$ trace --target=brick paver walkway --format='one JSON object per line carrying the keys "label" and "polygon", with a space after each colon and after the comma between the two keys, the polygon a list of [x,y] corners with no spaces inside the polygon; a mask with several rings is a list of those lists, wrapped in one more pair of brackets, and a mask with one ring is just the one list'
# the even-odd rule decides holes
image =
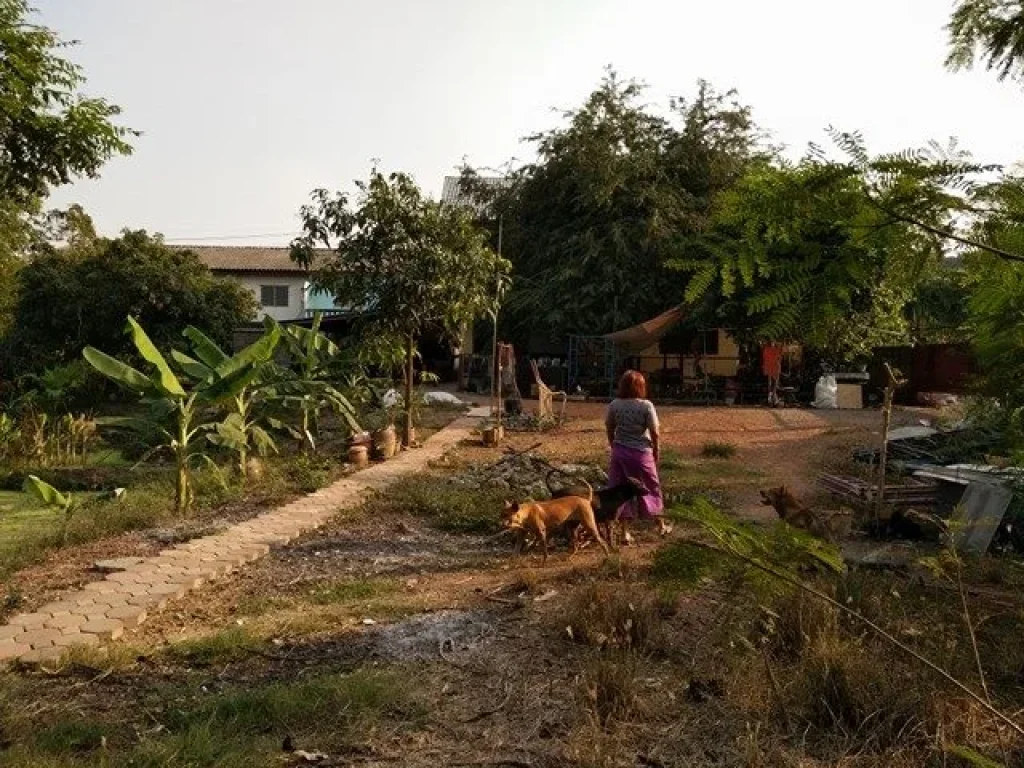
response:
{"label": "brick paver walkway", "polygon": [[401,477],[420,470],[471,434],[488,409],[475,409],[428,439],[422,447],[361,471],[301,499],[213,535],[184,543],[108,576],[31,613],[15,615],[6,625],[0,625],[0,662],[35,663],[57,659],[73,646],[93,646],[120,637],[126,629],[134,628],[174,600],[267,554],[271,546],[287,544],[301,535],[321,526],[341,510],[358,505],[367,491],[383,489]]}

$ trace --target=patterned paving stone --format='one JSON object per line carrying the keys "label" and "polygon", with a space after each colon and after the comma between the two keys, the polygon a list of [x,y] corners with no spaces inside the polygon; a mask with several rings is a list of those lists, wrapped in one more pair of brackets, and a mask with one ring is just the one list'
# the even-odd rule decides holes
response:
{"label": "patterned paving stone", "polygon": [[0,627],[0,642],[8,641],[9,640],[13,641],[25,631],[25,627],[21,625],[5,625]]}
{"label": "patterned paving stone", "polygon": [[10,661],[15,660],[21,657],[25,654],[31,651],[31,646],[21,643],[15,642],[11,640],[0,640],[0,661]]}
{"label": "patterned paving stone", "polygon": [[74,645],[96,645],[122,637],[126,628],[134,628],[167,604],[268,554],[272,548],[283,546],[324,524],[342,510],[360,504],[369,491],[383,488],[405,475],[419,470],[467,437],[484,413],[473,413],[437,433],[416,451],[404,453],[385,464],[378,464],[287,505],[217,533],[173,546],[151,558],[127,558],[95,564],[107,576],[33,612],[16,615],[0,626],[0,662],[18,660],[28,664],[54,661]]}
{"label": "patterned paving stone", "polygon": [[60,648],[68,649],[74,647],[99,646],[101,641],[97,634],[83,633],[79,631],[74,633],[66,634],[54,641],[54,646]]}
{"label": "patterned paving stone", "polygon": [[87,621],[86,615],[81,614],[62,614],[50,618],[46,623],[46,627],[60,630],[64,632],[72,628],[76,629]]}
{"label": "patterned paving stone", "polygon": [[58,661],[63,655],[65,649],[59,647],[51,646],[38,649],[33,649],[21,655],[18,660],[26,664],[40,664]]}
{"label": "patterned paving stone", "polygon": [[29,645],[34,649],[44,648],[52,646],[55,640],[63,635],[62,630],[50,628],[28,630],[19,640],[20,643]]}
{"label": "patterned paving stone", "polygon": [[105,617],[91,620],[85,624],[80,628],[82,633],[89,633],[97,635],[100,640],[115,640],[122,636],[124,631],[124,625],[119,621]]}
{"label": "patterned paving stone", "polygon": [[139,625],[145,621],[147,614],[145,607],[134,605],[126,605],[113,608],[106,612],[107,618],[119,621],[127,628],[133,628]]}

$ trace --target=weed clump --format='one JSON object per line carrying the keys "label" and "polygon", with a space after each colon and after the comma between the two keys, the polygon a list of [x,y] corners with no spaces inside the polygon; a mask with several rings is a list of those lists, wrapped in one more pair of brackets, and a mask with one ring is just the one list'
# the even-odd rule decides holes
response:
{"label": "weed clump", "polygon": [[702,448],[701,454],[704,458],[719,459],[729,459],[734,457],[737,452],[736,446],[730,443],[712,441],[704,444]]}
{"label": "weed clump", "polygon": [[567,632],[574,641],[602,649],[629,650],[647,653],[656,653],[662,651],[664,638],[663,619],[668,607],[657,595],[651,592],[625,589],[620,585],[594,584],[578,592],[568,608]]}

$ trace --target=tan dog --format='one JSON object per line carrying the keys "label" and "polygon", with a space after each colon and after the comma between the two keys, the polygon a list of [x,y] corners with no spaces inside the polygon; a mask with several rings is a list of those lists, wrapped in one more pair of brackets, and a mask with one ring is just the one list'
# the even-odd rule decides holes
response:
{"label": "tan dog", "polygon": [[773,507],[781,520],[790,525],[807,531],[820,538],[833,541],[840,536],[843,525],[849,522],[849,514],[845,512],[834,513],[825,518],[802,504],[786,486],[782,486],[760,491],[762,504]]}
{"label": "tan dog", "polygon": [[598,530],[592,505],[593,493],[591,488],[588,498],[570,496],[543,501],[505,502],[502,514],[502,524],[507,529],[516,531],[518,535],[517,552],[522,552],[527,534],[533,534],[542,545],[543,560],[546,564],[548,552],[548,533],[562,527],[570,521],[578,522],[600,545],[607,555],[611,551]]}

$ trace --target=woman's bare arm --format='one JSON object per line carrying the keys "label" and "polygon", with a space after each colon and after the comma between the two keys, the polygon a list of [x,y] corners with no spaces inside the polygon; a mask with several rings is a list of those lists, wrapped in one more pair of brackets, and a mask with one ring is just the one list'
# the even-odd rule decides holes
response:
{"label": "woman's bare arm", "polygon": [[649,417],[648,429],[651,441],[653,456],[656,465],[658,464],[660,452],[660,425],[655,408],[651,406]]}
{"label": "woman's bare arm", "polygon": [[610,406],[606,411],[605,422],[607,440],[609,447],[613,446],[615,433],[615,420]]}

